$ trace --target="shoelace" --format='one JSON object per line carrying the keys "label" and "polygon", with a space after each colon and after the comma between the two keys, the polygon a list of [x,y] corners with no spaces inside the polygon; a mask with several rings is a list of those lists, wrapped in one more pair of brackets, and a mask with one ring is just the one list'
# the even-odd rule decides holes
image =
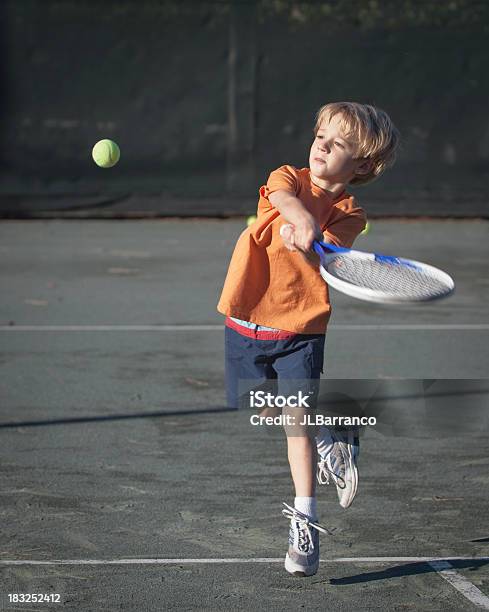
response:
{"label": "shoelace", "polygon": [[317,478],[319,484],[328,485],[330,484],[330,477],[336,485],[343,490],[346,486],[346,481],[340,476],[334,473],[327,465],[327,459],[322,459],[318,461]]}
{"label": "shoelace", "polygon": [[313,521],[305,514],[283,502],[284,508],[282,509],[282,513],[285,517],[298,523],[299,537],[299,549],[307,552],[314,549],[312,534],[310,528],[312,527],[318,531],[328,535],[333,535],[328,529]]}

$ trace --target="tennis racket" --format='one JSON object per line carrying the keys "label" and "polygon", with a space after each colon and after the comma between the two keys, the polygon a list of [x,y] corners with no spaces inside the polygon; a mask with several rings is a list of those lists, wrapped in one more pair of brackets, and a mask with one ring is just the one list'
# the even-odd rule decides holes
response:
{"label": "tennis racket", "polygon": [[[401,304],[431,301],[446,297],[453,293],[455,286],[453,279],[447,274],[435,267],[414,260],[360,251],[334,245],[320,241],[314,241],[313,248],[320,258],[320,274],[326,282],[337,290],[355,298],[376,303]],[[280,231],[282,236],[284,228],[291,226],[283,225]]]}

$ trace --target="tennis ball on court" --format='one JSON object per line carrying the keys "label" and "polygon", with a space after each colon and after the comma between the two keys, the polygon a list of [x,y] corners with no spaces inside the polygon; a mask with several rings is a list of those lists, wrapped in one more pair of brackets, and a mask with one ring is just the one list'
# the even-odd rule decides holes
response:
{"label": "tennis ball on court", "polygon": [[252,215],[247,218],[247,226],[249,226],[256,221],[257,218],[256,215]]}
{"label": "tennis ball on court", "polygon": [[367,235],[370,231],[371,228],[370,223],[371,222],[367,221],[366,225],[364,229],[363,231],[362,229],[361,235]]}
{"label": "tennis ball on court", "polygon": [[92,149],[92,155],[93,159],[97,165],[103,168],[109,168],[114,166],[120,160],[120,150],[118,146],[114,141],[108,139],[104,139],[97,142]]}

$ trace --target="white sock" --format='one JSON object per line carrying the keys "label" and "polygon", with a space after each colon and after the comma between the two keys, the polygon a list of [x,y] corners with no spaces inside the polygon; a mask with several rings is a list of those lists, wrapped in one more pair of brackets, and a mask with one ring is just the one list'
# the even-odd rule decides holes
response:
{"label": "white sock", "polygon": [[313,520],[316,521],[317,519],[317,502],[316,497],[295,497],[294,506],[296,509],[305,514]]}

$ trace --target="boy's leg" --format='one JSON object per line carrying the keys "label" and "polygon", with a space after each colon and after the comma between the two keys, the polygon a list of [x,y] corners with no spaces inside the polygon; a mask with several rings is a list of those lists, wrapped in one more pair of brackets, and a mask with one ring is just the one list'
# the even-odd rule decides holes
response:
{"label": "boy's leg", "polygon": [[289,415],[293,419],[294,425],[285,427],[287,436],[288,456],[291,473],[297,497],[315,497],[317,454],[315,438],[318,429],[313,425],[300,425],[308,415],[314,423],[315,413],[315,401],[318,389],[318,382],[322,371],[324,358],[324,334],[313,336],[298,336],[296,341],[287,348],[291,351],[276,356],[273,365],[278,377],[278,394],[288,397],[293,395],[297,396],[301,393],[309,398],[305,401],[309,407],[302,407],[284,408],[284,414]]}
{"label": "boy's leg", "polygon": [[[296,497],[315,498],[317,454],[315,438],[314,434],[310,435],[300,435],[296,433],[291,435],[287,435],[288,459],[295,490]],[[314,512],[310,518],[316,519],[315,507]]]}
{"label": "boy's leg", "polygon": [[[359,430],[355,427],[345,430],[328,428],[323,425],[316,431],[316,442],[314,451],[302,432],[297,433],[293,430],[287,432],[289,462],[297,497],[315,497],[314,483],[310,482],[310,462],[316,448],[319,455],[313,464],[320,484],[329,484],[331,478],[336,486],[340,505],[344,508],[348,508],[355,498],[358,486]],[[292,393],[301,387],[307,387],[307,381],[318,381],[323,370],[325,336],[298,336],[295,342],[297,350],[278,355],[273,365],[278,374],[280,394]],[[300,412],[291,408],[290,412],[300,416]],[[313,416],[315,406],[311,406]],[[303,345],[306,338],[307,346]]]}
{"label": "boy's leg", "polygon": [[318,389],[318,382],[323,368],[325,335],[300,336],[296,343],[296,350],[287,354],[277,356],[273,364],[278,377],[278,389],[281,396],[297,395],[301,392],[308,397],[307,403],[310,408],[285,408],[284,413],[294,418],[295,426],[286,427],[289,463],[297,497],[315,497],[317,454],[315,438],[318,429],[313,425],[298,426],[308,415],[314,423],[315,413],[315,400]]}
{"label": "boy's leg", "polygon": [[287,436],[288,458],[295,491],[293,515],[285,514],[292,519],[289,534],[289,547],[285,561],[285,567],[289,573],[304,576],[315,575],[319,565],[319,531],[314,525],[317,519],[316,497],[315,496],[317,455],[315,436],[317,428],[313,425],[309,425],[307,419],[308,415],[314,423],[314,405],[323,364],[324,336],[300,337],[287,347],[288,351],[276,355],[273,365],[278,377],[278,394],[288,397],[294,395],[298,397],[300,393],[308,397],[307,403],[309,407],[296,407],[284,408],[283,414],[290,418],[291,425],[286,424],[285,429]]}

